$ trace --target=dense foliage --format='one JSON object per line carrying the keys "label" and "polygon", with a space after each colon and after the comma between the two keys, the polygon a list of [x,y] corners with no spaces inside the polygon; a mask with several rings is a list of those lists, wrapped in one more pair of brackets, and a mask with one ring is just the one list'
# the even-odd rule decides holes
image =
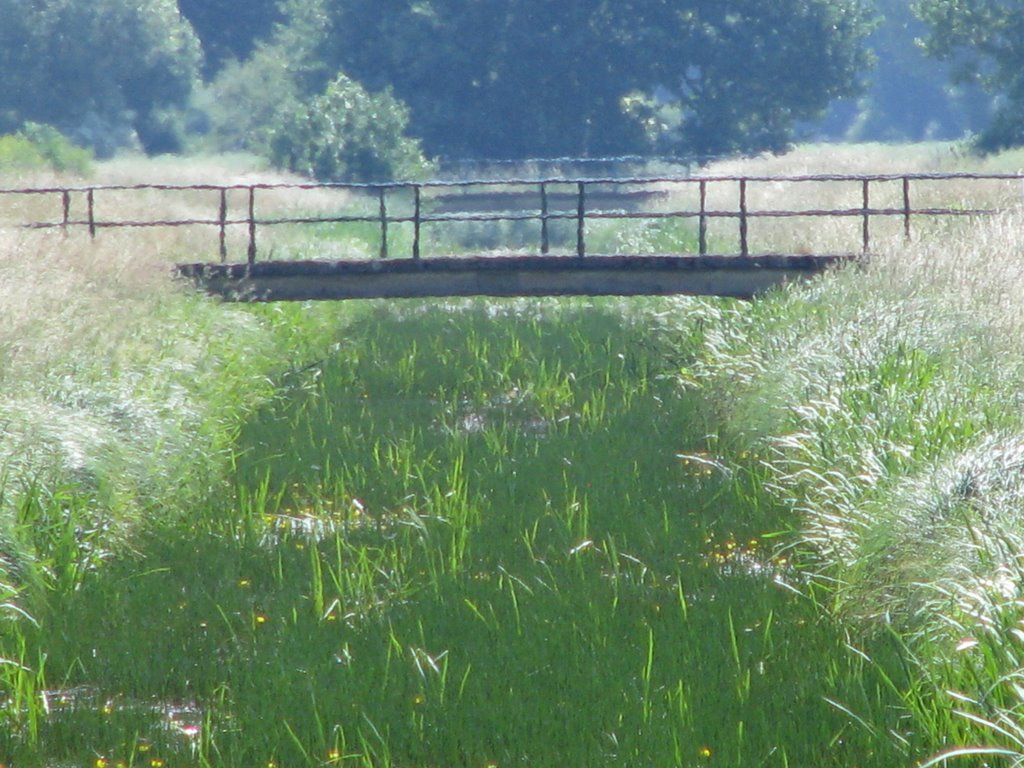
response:
{"label": "dense foliage", "polygon": [[414,177],[427,164],[416,141],[405,136],[408,115],[405,107],[387,92],[371,94],[342,73],[332,81],[322,95],[282,116],[271,141],[272,158],[275,164],[321,180],[376,181]]}
{"label": "dense foliage", "polygon": [[258,40],[267,37],[275,24],[285,20],[278,0],[177,0],[181,12],[191,25],[201,41],[205,56],[206,72],[216,72],[230,59],[242,60],[251,54]]}
{"label": "dense foliage", "polygon": [[927,32],[927,27],[905,0],[875,0],[878,22],[866,41],[875,60],[869,70],[863,73],[867,87],[865,92],[852,99],[843,99],[836,102],[820,128],[825,136],[856,141],[879,141],[958,139],[967,133],[981,131],[987,120],[991,98],[977,84],[951,81],[950,65],[931,58],[918,42]]}
{"label": "dense foliage", "polygon": [[[555,4],[539,0],[152,0],[39,1],[0,0],[0,133],[15,134],[27,121],[49,125],[102,157],[130,145],[155,153],[193,148],[250,151],[269,157],[283,118],[312,110],[339,77],[364,88],[371,102],[383,93],[408,119],[382,121],[390,129],[385,148],[417,137],[431,156],[509,158],[643,154],[712,155],[785,149],[803,131],[857,139],[954,138],[971,131],[981,133],[980,147],[990,149],[1022,143],[1024,21],[1009,0],[785,0],[779,3],[642,0],[572,0]],[[374,111],[334,121],[339,131],[373,120]],[[937,67],[924,52],[947,60]]]}
{"label": "dense foliage", "polygon": [[175,0],[145,0],[129,3],[119,0],[95,0],[86,4],[72,0],[49,0],[27,3],[16,0],[0,0],[0,70],[5,74],[0,83],[0,131],[9,132],[30,121],[54,125],[80,143],[92,146],[100,154],[110,154],[134,133],[147,151],[172,151],[181,147],[168,109],[186,102],[197,79],[202,52],[191,27],[181,18]]}
{"label": "dense foliage", "polygon": [[956,75],[962,81],[979,83],[1001,97],[997,111],[991,123],[979,138],[979,146],[989,151],[1024,144],[1024,15],[1019,2],[1006,0],[917,0],[916,9],[931,28],[926,43],[927,49],[935,56],[954,62]]}
{"label": "dense foliage", "polygon": [[53,127],[28,122],[20,131],[14,134],[0,135],[0,172],[24,172],[45,169],[82,176],[89,175],[92,169],[92,156],[89,151],[75,146]]}
{"label": "dense foliage", "polygon": [[856,73],[866,65],[866,52],[861,43],[867,31],[867,12],[859,0],[764,3],[749,0],[725,5],[701,0],[669,4],[655,0],[612,3],[583,0],[553,4],[540,0],[499,1],[338,0],[328,5],[330,25],[320,53],[323,60],[343,69],[373,91],[389,86],[410,106],[413,124],[430,152],[449,155],[496,157],[619,154],[649,149],[652,136],[665,149],[701,153],[780,149],[791,139],[796,121],[816,118],[832,99],[855,91]]}

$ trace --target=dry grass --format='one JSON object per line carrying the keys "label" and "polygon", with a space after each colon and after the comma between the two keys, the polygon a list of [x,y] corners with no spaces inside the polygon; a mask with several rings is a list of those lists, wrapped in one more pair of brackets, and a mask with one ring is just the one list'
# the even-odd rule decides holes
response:
{"label": "dry grass", "polygon": [[0,381],[27,369],[50,369],[62,360],[85,355],[109,347],[114,348],[135,336],[135,329],[146,326],[152,304],[178,291],[165,264],[164,247],[150,243],[145,249],[115,234],[100,246],[75,238],[64,239],[57,233],[41,236],[13,236],[6,232],[0,239],[0,306],[5,307],[0,317],[0,353],[4,361]]}
{"label": "dry grass", "polygon": [[[232,397],[260,398],[268,386],[265,376],[274,363],[266,355],[276,341],[255,316],[241,308],[219,306],[173,278],[169,265],[191,249],[189,231],[164,229],[103,231],[95,241],[71,233],[14,231],[0,230],[0,448],[0,540],[7,531],[11,510],[29,488],[55,489],[70,483],[90,499],[89,506],[105,522],[92,523],[110,529],[130,527],[144,507],[169,494],[185,497],[198,490],[196,468],[215,464],[226,437],[215,433],[234,408],[242,408]],[[230,366],[238,367],[231,376],[223,374]]]}
{"label": "dry grass", "polygon": [[[838,593],[843,610],[874,623],[891,623],[927,635],[943,630],[960,609],[953,597],[988,594],[1005,574],[1019,571],[1018,539],[1019,503],[1024,487],[1018,459],[1021,440],[1020,398],[1024,372],[1024,216],[1020,204],[1020,181],[953,188],[971,207],[1006,206],[1003,214],[981,218],[957,217],[914,226],[914,238],[908,243],[899,230],[873,238],[873,258],[866,268],[846,270],[714,324],[708,334],[710,388],[719,397],[728,432],[756,442],[770,454],[773,492],[804,514],[804,541],[812,544]],[[787,158],[770,158],[728,168],[729,173],[816,173],[841,167],[852,172],[1007,171],[1020,155],[981,160],[908,153],[901,163],[884,163],[884,152],[861,164],[841,149],[819,148]],[[830,248],[832,230],[803,227],[777,236],[816,238]],[[817,206],[845,204],[823,185]]]}
{"label": "dry grass", "polygon": [[[988,158],[966,155],[952,144],[925,144],[908,145],[810,145],[781,156],[773,155],[714,163],[701,170],[701,176],[810,176],[826,174],[887,175],[965,172],[984,173],[1015,173],[1024,163],[1024,153],[1010,153]],[[749,212],[850,210],[845,217],[750,218],[748,233],[751,250],[805,253],[857,253],[863,246],[863,218],[855,213],[865,205],[861,181],[774,181],[748,182],[746,195]],[[1004,210],[1019,209],[1024,203],[1024,184],[1019,180],[960,180],[952,181],[913,180],[910,184],[910,204],[913,209],[944,208],[964,209],[993,208]],[[872,217],[869,225],[872,251],[886,250],[886,243],[904,238],[904,216],[896,214]],[[903,181],[899,179],[869,183],[869,207],[901,211],[904,206]],[[964,221],[952,217],[936,218],[917,215],[910,220],[913,238],[923,240],[946,236],[952,229],[961,229]],[[708,206],[710,210],[739,211],[739,183],[724,180],[708,184]],[[737,219],[712,219],[709,226],[709,236],[723,242],[738,241]],[[677,194],[674,204],[696,208],[696,193],[690,185]]]}
{"label": "dry grass", "polygon": [[[98,239],[130,239],[138,244],[159,243],[163,251],[173,251],[177,260],[216,260],[219,256],[219,229],[220,193],[216,190],[149,189],[139,190],[101,189],[106,186],[165,185],[172,187],[194,185],[240,186],[307,183],[305,179],[265,168],[262,163],[245,155],[210,158],[128,157],[97,164],[95,173],[88,181],[40,174],[0,177],[0,189],[14,190],[71,188],[69,218],[77,223],[68,229],[70,243],[89,238],[84,222],[89,218],[86,188],[101,187],[94,192],[94,215],[99,224]],[[258,189],[256,196],[257,218],[317,217],[365,212],[371,205],[349,191],[321,189]],[[0,197],[0,233],[16,234],[27,223],[60,224],[63,215],[60,191],[36,194],[5,194]],[[302,238],[303,230],[288,226],[260,227],[258,234],[260,253],[293,247]],[[227,227],[227,248],[230,260],[244,260],[248,244],[248,227],[242,222]],[[248,217],[249,197],[248,189],[230,189],[226,195],[228,221],[243,222]],[[160,221],[201,222],[185,226],[125,229],[103,228],[103,222],[145,222]]]}

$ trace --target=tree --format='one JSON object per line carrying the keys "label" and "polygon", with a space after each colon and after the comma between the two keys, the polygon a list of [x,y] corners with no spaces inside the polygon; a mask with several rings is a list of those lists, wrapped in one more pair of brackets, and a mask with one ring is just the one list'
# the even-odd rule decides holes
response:
{"label": "tree", "polygon": [[880,20],[866,41],[877,61],[869,72],[864,73],[868,86],[866,92],[855,100],[842,101],[833,105],[826,123],[822,126],[824,134],[855,140],[901,140],[954,139],[981,128],[986,119],[990,99],[975,83],[951,84],[949,66],[930,58],[917,41],[927,33],[927,27],[915,14],[907,0],[876,0]]}
{"label": "tree", "polygon": [[978,148],[988,151],[1024,144],[1024,13],[1018,0],[916,0],[915,10],[930,28],[925,44],[928,53],[953,63],[954,75],[958,81],[978,83],[998,96],[997,109],[991,122],[978,138]]}
{"label": "tree", "polygon": [[285,114],[295,113],[302,101],[302,92],[295,76],[295,70],[286,52],[274,45],[260,45],[245,62],[227,62],[214,80],[200,89],[192,103],[206,115],[205,146],[215,151],[247,151],[266,156],[270,156],[270,142],[276,126]]}
{"label": "tree", "polygon": [[[572,155],[611,155],[648,150],[656,137],[663,149],[699,153],[779,149],[790,140],[796,121],[816,118],[833,98],[856,91],[856,73],[867,63],[862,41],[869,23],[861,0],[731,0],[561,0],[331,0],[321,57],[374,91],[389,87],[410,106],[413,125],[430,153],[494,158]],[[675,115],[659,124],[655,118],[662,113]]]}
{"label": "tree", "polygon": [[30,40],[30,27],[31,19],[25,11],[23,0],[0,0],[0,17],[5,21],[0,27],[0,75],[0,135],[11,133],[19,127],[21,121],[19,116],[27,95],[31,93],[32,83],[25,83],[21,80],[32,71],[30,49],[26,41]]}
{"label": "tree", "polygon": [[363,182],[386,181],[417,176],[427,165],[417,142],[405,135],[408,118],[407,109],[387,92],[372,94],[341,73],[329,84],[324,93],[308,104],[284,115],[271,140],[272,158],[276,165],[325,181],[348,181]]}
{"label": "tree", "polygon": [[338,74],[333,70],[328,73],[322,63],[315,59],[315,49],[324,27],[323,0],[281,0],[278,5],[286,21],[275,26],[269,37],[259,40],[247,58],[240,61],[227,61],[213,79],[199,88],[191,104],[206,117],[201,145],[213,151],[249,151],[288,164],[280,150],[277,157],[271,147],[272,140],[285,141],[282,135],[290,135],[290,140],[296,140],[297,125],[308,119],[309,104],[318,96],[322,95],[327,83]]}
{"label": "tree", "polygon": [[189,21],[202,43],[205,59],[205,70],[208,75],[216,74],[230,59],[240,61],[248,57],[254,50],[258,41],[269,37],[275,25],[286,19],[278,0],[177,0],[182,14]]}
{"label": "tree", "polygon": [[167,109],[185,103],[198,76],[201,49],[192,29],[179,14],[175,0],[41,0],[29,3],[18,0],[0,0],[0,15],[4,20],[0,51],[4,75],[0,93],[0,118],[14,127],[30,121],[51,125],[106,154],[135,132],[146,148],[155,152],[175,148],[176,136],[168,134]]}

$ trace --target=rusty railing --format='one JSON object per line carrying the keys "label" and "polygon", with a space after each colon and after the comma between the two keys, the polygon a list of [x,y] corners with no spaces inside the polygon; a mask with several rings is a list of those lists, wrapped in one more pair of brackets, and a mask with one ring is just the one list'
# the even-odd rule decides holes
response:
{"label": "rusty railing", "polygon": [[[914,219],[990,215],[1006,209],[1006,205],[973,206],[961,195],[954,204],[914,207],[911,192],[923,184],[949,186],[958,194],[969,181],[1024,183],[1024,174],[921,173],[887,175],[717,176],[616,178],[562,178],[411,182],[372,184],[313,183],[192,184],[186,185],[152,184],[0,189],[0,219],[7,218],[3,211],[3,198],[27,196],[54,197],[55,215],[47,219],[15,222],[16,226],[33,229],[86,230],[93,239],[104,228],[209,227],[217,230],[219,260],[228,260],[228,231],[239,227],[246,232],[246,259],[253,264],[258,256],[258,235],[261,229],[284,225],[371,223],[379,230],[379,258],[396,256],[388,240],[392,226],[412,226],[412,246],[406,258],[421,259],[423,227],[453,222],[536,222],[539,254],[551,255],[551,223],[563,221],[575,224],[575,245],[565,256],[587,257],[587,223],[612,219],[690,219],[696,222],[697,255],[709,254],[709,223],[717,219],[735,219],[739,256],[751,254],[750,223],[756,220],[795,218],[854,218],[860,220],[860,250],[867,255],[871,251],[872,222],[879,218],[900,219],[904,236],[910,238]],[[189,192],[211,192],[213,213],[207,218],[106,218],[100,215],[100,200],[114,192],[183,194]],[[855,190],[856,204],[837,208],[771,208],[751,206],[752,189],[774,196],[779,188],[824,184],[849,185]],[[258,216],[260,196],[286,193],[293,204],[300,203],[302,194],[317,191],[346,192],[354,210],[305,215],[272,212]],[[875,206],[873,192],[882,184],[898,190],[889,203]],[[734,196],[732,207],[710,205],[711,193]],[[679,207],[678,198],[689,194],[694,204]],[[233,211],[228,197],[237,199]]]}

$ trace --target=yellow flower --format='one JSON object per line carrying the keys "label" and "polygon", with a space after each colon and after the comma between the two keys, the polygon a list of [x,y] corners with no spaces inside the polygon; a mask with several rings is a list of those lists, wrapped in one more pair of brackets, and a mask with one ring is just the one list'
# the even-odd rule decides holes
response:
{"label": "yellow flower", "polygon": [[712,754],[712,750],[707,746],[702,746],[698,751],[699,756],[705,759],[709,759]]}
{"label": "yellow flower", "polygon": [[108,764],[107,758],[100,757],[96,759],[94,764],[94,768],[107,768]]}
{"label": "yellow flower", "polygon": [[241,579],[239,582],[239,587],[244,588],[251,586],[251,581],[248,579]]}
{"label": "yellow flower", "polygon": [[159,758],[152,758],[149,764],[151,768],[164,768],[165,764],[165,761]]}

